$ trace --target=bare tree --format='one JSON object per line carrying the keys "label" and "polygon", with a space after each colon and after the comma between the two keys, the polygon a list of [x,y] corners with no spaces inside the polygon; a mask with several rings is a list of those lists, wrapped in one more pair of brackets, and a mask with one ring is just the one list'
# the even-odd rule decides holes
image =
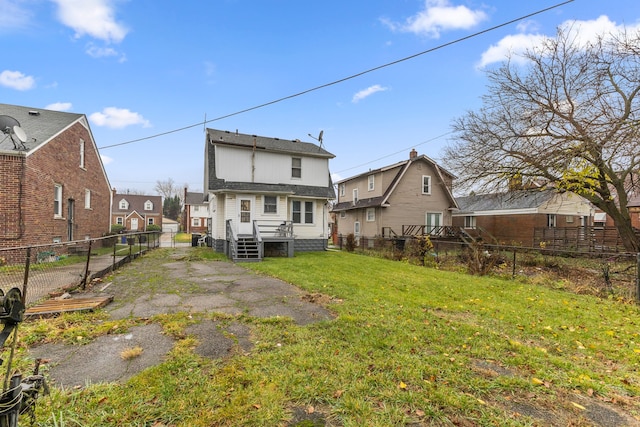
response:
{"label": "bare tree", "polygon": [[628,251],[640,251],[640,242],[632,227],[627,205],[630,195],[639,190],[637,181],[640,159],[640,32],[603,35],[596,40],[586,43],[580,41],[579,34],[571,29],[559,29],[555,38],[549,38],[542,45],[523,54],[525,65],[516,63],[514,56],[499,67],[487,70],[489,85],[481,109],[467,113],[454,121],[453,128],[458,138],[445,149],[444,164],[455,173],[464,187],[482,191],[503,189],[511,182],[539,181],[559,191],[572,191],[584,197],[612,218]]}
{"label": "bare tree", "polygon": [[181,191],[176,186],[172,178],[169,178],[165,181],[158,180],[154,188],[157,193],[165,198],[170,198],[176,196],[180,196]]}

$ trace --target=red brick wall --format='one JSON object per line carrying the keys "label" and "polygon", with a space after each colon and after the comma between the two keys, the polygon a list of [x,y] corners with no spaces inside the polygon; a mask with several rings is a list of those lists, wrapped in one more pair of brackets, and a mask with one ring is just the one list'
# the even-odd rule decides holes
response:
{"label": "red brick wall", "polygon": [[23,228],[21,220],[21,214],[24,210],[22,200],[23,192],[21,184],[24,170],[25,157],[23,153],[16,153],[15,155],[9,154],[0,154],[0,247],[18,246],[20,244],[16,244],[22,236]]}
{"label": "red brick wall", "polygon": [[[81,240],[88,236],[92,238],[99,237],[109,231],[110,207],[111,190],[104,174],[101,162],[88,130],[80,124],[76,124],[26,157],[26,168],[22,184],[24,193],[23,202],[24,234],[21,240],[8,245],[4,242],[3,246],[12,246],[51,243],[54,238],[61,238],[63,242],[68,240],[68,213],[69,198],[75,201],[73,233],[73,240]],[[54,184],[62,184],[62,218],[54,218]],[[85,168],[80,168],[80,139],[85,140]],[[91,190],[91,209],[85,209],[85,189]]]}

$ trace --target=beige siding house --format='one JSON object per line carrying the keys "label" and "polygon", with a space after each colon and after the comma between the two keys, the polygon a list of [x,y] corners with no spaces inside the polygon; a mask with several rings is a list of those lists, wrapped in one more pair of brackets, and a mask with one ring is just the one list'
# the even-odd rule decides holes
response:
{"label": "beige siding house", "polygon": [[439,234],[444,226],[451,226],[452,211],[458,207],[452,193],[452,183],[454,176],[425,155],[419,155],[412,149],[409,159],[337,182],[338,190],[338,202],[333,208],[336,218],[338,234],[345,236],[352,233],[357,237],[361,236],[370,237],[380,236],[389,237],[400,236],[409,234],[410,227],[423,227],[424,233]]}

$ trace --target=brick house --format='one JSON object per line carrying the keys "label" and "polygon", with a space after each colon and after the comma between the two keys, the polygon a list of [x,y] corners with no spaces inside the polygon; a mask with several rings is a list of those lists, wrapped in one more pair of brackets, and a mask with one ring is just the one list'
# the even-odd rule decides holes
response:
{"label": "brick house", "polygon": [[415,149],[409,153],[409,159],[384,167],[363,173],[337,182],[338,190],[338,200],[332,210],[336,215],[337,233],[344,236],[353,233],[355,237],[373,237],[377,236],[390,237],[427,233],[440,234],[445,226],[451,226],[452,213],[457,207],[452,191],[453,175],[438,165],[435,161],[424,155],[419,155]]}
{"label": "brick house", "polygon": [[593,206],[585,199],[571,192],[558,192],[551,189],[541,190],[537,188],[527,190],[517,190],[501,193],[474,195],[456,198],[459,208],[453,215],[453,226],[465,228],[471,235],[485,231],[502,243],[535,246],[535,231],[541,229],[557,229],[582,228],[591,226],[594,212]]}
{"label": "brick house", "polygon": [[0,209],[0,248],[72,241],[100,237],[109,231],[109,217],[111,198],[110,185],[87,119],[86,115],[4,104],[0,104]]}
{"label": "brick house", "polygon": [[149,225],[156,225],[162,228],[162,211],[163,209],[161,196],[157,196],[126,194],[118,194],[113,188],[113,203],[111,217],[111,224],[122,225],[127,231],[136,232],[146,231]]}
{"label": "brick house", "polygon": [[183,224],[183,229],[185,233],[193,233],[206,234],[209,232],[208,227],[208,217],[209,219],[208,205],[204,200],[204,194],[196,192],[188,192],[185,187],[184,194],[184,207],[182,219]]}

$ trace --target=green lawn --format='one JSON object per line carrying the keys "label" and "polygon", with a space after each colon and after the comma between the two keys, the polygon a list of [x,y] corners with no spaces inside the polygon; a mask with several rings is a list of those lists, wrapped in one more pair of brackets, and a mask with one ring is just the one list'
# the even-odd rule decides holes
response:
{"label": "green lawn", "polygon": [[[226,360],[204,360],[193,353],[194,340],[179,333],[190,320],[182,313],[155,319],[180,340],[166,362],[135,377],[124,385],[95,385],[83,390],[57,390],[38,404],[38,419],[45,425],[87,426],[102,425],[161,426],[286,426],[295,413],[309,417],[297,426],[325,425],[311,419],[324,419],[331,426],[478,425],[496,426],[563,425],[594,425],[589,419],[608,410],[640,418],[640,348],[638,306],[561,291],[519,280],[472,276],[342,252],[302,253],[293,258],[269,258],[246,267],[294,284],[325,303],[337,318],[300,327],[287,319],[255,319],[243,315],[233,319],[252,327],[255,345],[250,354],[238,354]],[[47,328],[69,328],[73,322],[62,320],[47,324]],[[95,314],[79,328],[106,321]],[[34,322],[21,332],[28,335],[43,324]]]}

